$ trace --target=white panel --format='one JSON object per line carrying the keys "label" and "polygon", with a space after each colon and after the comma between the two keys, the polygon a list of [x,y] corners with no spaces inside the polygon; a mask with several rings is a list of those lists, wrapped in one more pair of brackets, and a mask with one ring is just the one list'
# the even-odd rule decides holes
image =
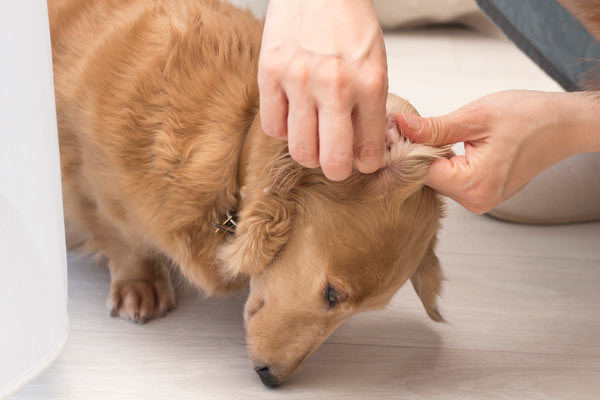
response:
{"label": "white panel", "polygon": [[67,308],[66,263],[59,158],[52,74],[51,51],[46,2],[42,0],[29,1],[0,1],[0,119],[0,303],[3,307],[0,322],[0,398],[13,391],[40,372],[57,354],[65,340],[68,326]]}

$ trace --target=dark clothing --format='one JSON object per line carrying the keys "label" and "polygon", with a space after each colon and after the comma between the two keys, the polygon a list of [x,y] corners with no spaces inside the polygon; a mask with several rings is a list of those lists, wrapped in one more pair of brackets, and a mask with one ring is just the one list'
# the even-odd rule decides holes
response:
{"label": "dark clothing", "polygon": [[487,15],[518,47],[566,90],[571,91],[585,90],[586,80],[591,78],[590,73],[600,65],[600,44],[561,4],[554,0],[521,0],[517,1],[497,0],[476,0],[479,6]]}

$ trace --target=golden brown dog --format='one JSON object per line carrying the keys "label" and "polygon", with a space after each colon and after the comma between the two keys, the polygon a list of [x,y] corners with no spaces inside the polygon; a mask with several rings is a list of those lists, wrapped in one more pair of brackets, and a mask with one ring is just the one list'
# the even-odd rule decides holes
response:
{"label": "golden brown dog", "polygon": [[[329,182],[319,169],[303,169],[288,156],[286,143],[266,136],[261,130],[258,110],[257,67],[262,25],[249,13],[213,0],[49,0],[66,220],[69,244],[106,257],[111,276],[111,289],[108,301],[112,314],[140,322],[165,315],[176,303],[166,267],[175,264],[187,279],[207,294],[231,291],[250,283],[250,294],[245,310],[248,350],[262,382],[271,387],[280,383],[301,366],[309,356],[347,317],[362,311],[382,308],[409,277],[432,320],[442,320],[435,306],[442,279],[434,249],[442,208],[438,195],[423,185],[430,162],[447,151],[408,143],[391,128],[385,168],[368,176],[356,172],[345,182]],[[235,233],[216,232],[211,223],[220,223],[234,211],[239,217]],[[390,95],[388,105],[390,113],[415,110],[406,102]]]}

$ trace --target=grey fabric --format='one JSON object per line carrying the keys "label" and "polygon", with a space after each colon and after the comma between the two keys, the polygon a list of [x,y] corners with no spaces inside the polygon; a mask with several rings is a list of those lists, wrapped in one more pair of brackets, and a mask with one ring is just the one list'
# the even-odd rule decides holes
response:
{"label": "grey fabric", "polygon": [[585,90],[586,73],[596,67],[600,58],[600,43],[593,38],[589,33],[570,13],[554,0],[476,0],[477,4],[500,29],[526,54],[567,91]]}
{"label": "grey fabric", "polygon": [[536,177],[520,191],[488,213],[496,218],[514,222],[540,224],[570,223],[600,220],[600,153],[582,153],[571,157],[544,171]]}

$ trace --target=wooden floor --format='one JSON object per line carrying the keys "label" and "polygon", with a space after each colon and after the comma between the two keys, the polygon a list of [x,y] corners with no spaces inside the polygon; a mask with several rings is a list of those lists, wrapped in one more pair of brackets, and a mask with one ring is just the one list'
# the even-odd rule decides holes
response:
{"label": "wooden floor", "polygon": [[[426,316],[410,285],[403,287],[386,310],[359,315],[342,326],[289,382],[275,390],[264,388],[253,371],[245,352],[242,316],[244,293],[226,299],[202,299],[193,289],[178,285],[178,308],[166,318],[141,326],[110,318],[104,304],[108,289],[108,271],[88,260],[69,259],[71,336],[62,354],[47,371],[11,398],[18,399],[363,399],[372,398],[419,399],[600,399],[600,223],[545,227],[513,225],[470,213],[450,202],[438,250],[447,279],[441,309],[447,324],[434,324]],[[387,34],[391,90],[410,99],[425,116],[446,112],[488,92],[512,88],[552,90],[557,87],[508,42],[455,28]]]}

